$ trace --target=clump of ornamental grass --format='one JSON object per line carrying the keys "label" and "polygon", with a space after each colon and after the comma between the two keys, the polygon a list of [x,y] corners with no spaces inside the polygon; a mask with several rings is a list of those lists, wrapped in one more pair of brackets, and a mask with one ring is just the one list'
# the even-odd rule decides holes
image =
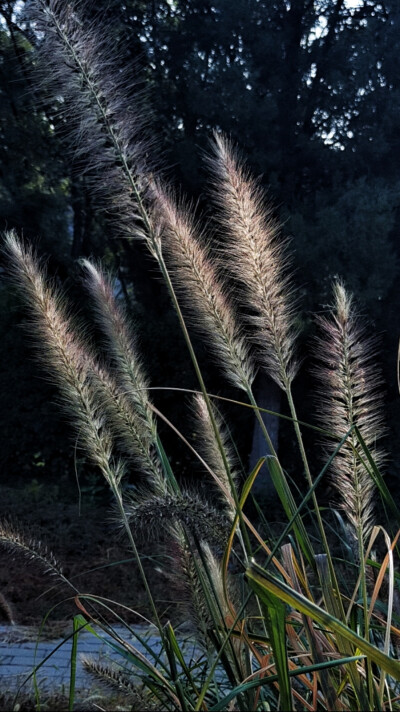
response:
{"label": "clump of ornamental grass", "polygon": [[[335,302],[327,318],[320,320],[323,334],[320,344],[322,390],[320,420],[316,427],[329,441],[328,460],[319,474],[311,471],[292,393],[292,383],[299,367],[296,355],[296,305],[288,268],[288,247],[261,190],[228,140],[216,133],[208,163],[212,173],[215,219],[225,239],[221,250],[215,251],[207,228],[194,215],[194,208],[176,195],[155,167],[141,118],[140,105],[127,94],[126,73],[116,71],[117,60],[94,24],[85,28],[75,5],[54,0],[37,0],[31,5],[40,40],[41,64],[51,66],[52,82],[63,99],[69,145],[73,145],[78,170],[86,158],[92,192],[107,212],[120,238],[141,240],[149,250],[168,289],[199,384],[194,400],[197,425],[196,447],[153,406],[135,331],[114,294],[112,281],[99,264],[83,260],[83,278],[104,338],[103,356],[98,354],[68,306],[66,298],[48,279],[37,256],[12,232],[4,242],[10,269],[29,310],[42,361],[59,385],[62,401],[75,428],[79,446],[102,473],[114,496],[117,515],[139,568],[162,647],[162,656],[147,646],[145,653],[115,634],[124,661],[136,667],[146,690],[146,704],[168,710],[278,709],[398,709],[400,666],[391,643],[395,628],[392,615],[395,582],[393,552],[397,539],[375,523],[372,504],[378,493],[399,517],[379,472],[382,459],[377,443],[383,431],[379,399],[381,386],[371,362],[371,344],[358,324],[351,297],[340,282],[334,286]],[[242,479],[227,430],[204,380],[190,336],[198,328],[222,372],[254,411],[264,432],[267,455]],[[140,537],[161,532],[169,544],[166,572],[180,582],[188,616],[201,643],[202,663],[188,658],[170,623],[164,623],[140,554]],[[252,389],[257,365],[264,369],[287,396],[304,471],[295,474],[300,499],[294,495],[283,465],[274,449]],[[343,499],[343,507],[358,544],[358,555],[349,563],[359,574],[351,599],[342,594],[316,490],[328,469]],[[243,510],[261,467],[267,467],[288,520],[279,538],[263,538]],[[181,437],[181,442],[202,466],[212,495],[208,499],[183,484],[168,457],[157,427],[160,417]],[[86,661],[86,667],[97,677],[132,694],[129,672]],[[386,552],[368,596],[364,568],[378,534],[382,533]],[[6,526],[0,543],[15,546],[24,539]],[[93,624],[99,619],[86,607],[86,597],[77,592],[76,601]],[[127,495],[125,484],[131,471],[138,471],[135,493]],[[389,595],[379,599],[387,571]],[[243,285],[233,293],[229,274]],[[89,595],[99,608],[105,603]]]}

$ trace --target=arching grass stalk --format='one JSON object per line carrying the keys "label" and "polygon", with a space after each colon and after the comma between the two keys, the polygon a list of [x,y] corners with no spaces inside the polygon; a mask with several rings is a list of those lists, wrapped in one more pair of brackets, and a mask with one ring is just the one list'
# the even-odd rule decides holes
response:
{"label": "arching grass stalk", "polygon": [[45,358],[47,367],[51,368],[52,375],[58,384],[62,395],[65,409],[73,416],[78,435],[93,463],[99,467],[115,498],[130,541],[157,625],[162,636],[162,628],[156,608],[132,533],[126,521],[126,515],[122,504],[121,481],[125,473],[125,463],[120,459],[116,460],[113,456],[113,438],[109,429],[104,423],[104,418],[99,415],[99,403],[92,383],[90,367],[93,362],[93,358],[86,344],[78,336],[67,310],[64,297],[56,288],[46,284],[43,273],[32,250],[24,247],[13,232],[6,236],[6,252],[8,256],[11,270],[32,315],[40,341],[40,356]]}
{"label": "arching grass stalk", "polygon": [[112,485],[111,487],[118,509],[122,521],[140,573],[149,601],[156,625],[160,633],[161,638],[164,639],[164,633],[154,600],[140,556],[128,521],[123,503],[120,489]]}
{"label": "arching grass stalk", "polygon": [[235,503],[235,506],[239,514],[240,530],[243,538],[244,548],[244,552],[247,557],[252,557],[252,550],[246,526],[245,526],[239,504],[238,494],[231,473],[230,468],[213,411],[212,406],[192,343],[182,311],[165,262],[160,253],[158,257],[160,268],[168,288],[180,325],[188,350],[200,387],[202,394],[206,404],[210,420],[214,433],[224,464],[231,489],[231,493]]}
{"label": "arching grass stalk", "polygon": [[252,389],[250,386],[247,391],[248,398],[250,403],[253,407],[256,415],[257,420],[260,426],[267,444],[270,453],[278,460],[278,456],[270,436],[263,419]]}

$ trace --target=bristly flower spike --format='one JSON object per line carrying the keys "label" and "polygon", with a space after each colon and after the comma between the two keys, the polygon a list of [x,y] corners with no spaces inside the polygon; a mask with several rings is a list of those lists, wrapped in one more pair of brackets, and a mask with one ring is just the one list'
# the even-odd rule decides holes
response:
{"label": "bristly flower spike", "polygon": [[88,26],[83,25],[72,3],[61,0],[38,0],[30,6],[30,16],[38,30],[43,36],[38,44],[39,60],[38,68],[46,90],[61,100],[59,112],[66,115],[65,130],[76,165],[81,173],[85,175],[100,208],[105,210],[114,223],[117,232],[125,237],[139,237],[147,241],[149,249],[154,253],[154,246],[149,238],[148,216],[143,204],[153,167],[150,157],[152,141],[146,128],[146,119],[149,115],[148,107],[143,108],[143,95],[133,83],[131,68],[122,69],[110,43],[107,31],[100,32],[99,21]]}
{"label": "bristly flower spike", "polygon": [[218,428],[220,435],[220,439],[224,449],[229,466],[231,478],[228,478],[225,464],[215,438],[214,432],[206,402],[201,393],[194,396],[194,404],[197,423],[199,445],[199,449],[204,453],[204,457],[207,463],[215,475],[224,486],[224,490],[219,490],[219,494],[223,501],[224,505],[228,508],[229,516],[233,518],[236,512],[232,504],[232,499],[228,500],[223,491],[230,491],[232,485],[238,488],[238,480],[237,461],[234,454],[229,434],[220,414],[213,404],[212,405],[214,420]]}
{"label": "bristly flower spike", "polygon": [[97,319],[106,337],[108,350],[112,358],[114,368],[118,375],[118,379],[124,392],[141,415],[149,431],[149,437],[154,438],[156,434],[156,428],[148,396],[148,384],[137,349],[136,343],[131,332],[131,328],[122,305],[117,302],[114,295],[114,286],[111,280],[104,272],[101,267],[88,260],[84,259],[82,265],[85,271],[85,284],[93,300]]}
{"label": "bristly flower spike", "polygon": [[210,337],[219,358],[225,363],[229,378],[241,387],[254,377],[247,345],[238,328],[233,310],[210,262],[207,248],[200,245],[196,238],[196,229],[186,210],[177,204],[167,189],[160,188],[154,165],[150,163],[142,117],[145,113],[135,94],[134,101],[126,91],[126,75],[115,70],[115,57],[105,38],[99,38],[97,27],[83,27],[72,5],[55,0],[37,0],[37,11],[33,11],[33,16],[44,36],[41,46],[42,57],[52,69],[54,92],[61,94],[78,127],[69,119],[70,133],[76,143],[75,154],[84,158],[94,193],[98,193],[106,209],[116,220],[121,236],[138,236],[145,240],[150,252],[158,262],[168,282],[169,277],[162,253],[164,244],[173,258],[180,283],[184,283],[188,298],[196,310],[196,318]]}
{"label": "bristly flower spike", "polygon": [[96,317],[107,339],[107,350],[111,360],[115,379],[115,384],[109,375],[97,369],[95,373],[100,395],[109,396],[109,401],[104,403],[110,413],[116,437],[139,459],[144,470],[152,477],[156,490],[160,493],[165,491],[165,482],[162,478],[160,462],[155,453],[155,445],[157,438],[157,429],[148,394],[148,384],[138,352],[136,342],[123,306],[116,302],[112,280],[106,275],[101,267],[88,260],[81,260],[85,273],[85,284],[94,302]]}
{"label": "bristly flower spike", "polygon": [[231,144],[224,136],[214,133],[213,154],[208,161],[208,165],[214,176],[213,191],[220,221],[226,230],[223,249],[225,267],[233,273],[243,286],[243,299],[255,314],[250,318],[256,327],[256,339],[259,349],[260,359],[267,372],[282,389],[288,389],[298,369],[294,357],[295,335],[292,292],[287,271],[288,259],[285,242],[279,237],[279,227],[272,217],[271,210],[266,204],[262,189],[242,164]]}
{"label": "bristly flower spike", "polygon": [[[77,592],[77,590],[64,574],[61,566],[54,555],[43,542],[33,538],[32,536],[10,521],[4,519],[0,521],[0,545],[4,547],[13,553],[17,552],[21,553],[28,559],[38,564],[45,572],[55,576],[63,583]],[[4,597],[2,603],[6,603]],[[9,612],[11,617],[11,608]]]}
{"label": "bristly flower spike", "polygon": [[104,404],[98,397],[98,392],[93,382],[94,371],[101,377],[101,368],[93,368],[94,359],[84,343],[78,338],[73,324],[66,311],[62,295],[53,287],[46,284],[43,273],[36,258],[31,250],[25,248],[13,232],[5,235],[5,250],[8,256],[11,270],[34,319],[37,334],[41,337],[40,352],[57,381],[63,397],[63,402],[72,416],[79,435],[80,442],[93,461],[100,469],[111,489],[116,500],[146,590],[157,626],[162,631],[161,624],[133,536],[128,524],[123,506],[121,481],[125,473],[126,462],[113,456],[114,442],[111,431],[105,421]]}
{"label": "bristly flower spike", "polygon": [[33,318],[36,333],[40,340],[39,352],[57,382],[63,397],[63,404],[72,416],[82,445],[93,461],[100,469],[111,487],[119,489],[124,472],[123,462],[113,458],[113,440],[110,432],[104,422],[104,416],[99,408],[90,373],[90,364],[93,360],[86,346],[76,334],[76,329],[66,309],[64,297],[51,285],[47,284],[38,260],[30,248],[26,248],[12,231],[5,236],[5,251],[9,259],[10,269]]}
{"label": "bristly flower spike", "polygon": [[[323,334],[318,340],[318,354],[321,364],[317,371],[320,383],[320,413],[324,427],[334,436],[327,447],[331,455],[341,440],[353,427],[357,427],[377,466],[381,466],[384,461],[384,452],[377,443],[384,433],[382,410],[382,381],[380,373],[372,360],[376,353],[376,339],[370,336],[366,327],[357,315],[352,296],[348,294],[342,283],[338,281],[334,285],[334,301],[330,317],[319,317],[318,322]],[[375,487],[371,476],[363,463],[365,454],[353,430],[333,460],[331,471],[332,482],[339,495],[342,508],[347,516],[353,536],[364,544],[373,526],[374,493]]]}
{"label": "bristly flower spike", "polygon": [[153,186],[154,210],[154,218],[161,227],[162,247],[166,254],[168,262],[172,267],[174,284],[182,293],[196,325],[206,336],[218,362],[228,378],[235,386],[248,391],[254,379],[254,369],[248,344],[238,323],[237,316],[226,293],[226,289],[212,262],[209,248],[204,235],[198,228],[190,210],[183,204],[177,205],[170,193],[161,186]]}

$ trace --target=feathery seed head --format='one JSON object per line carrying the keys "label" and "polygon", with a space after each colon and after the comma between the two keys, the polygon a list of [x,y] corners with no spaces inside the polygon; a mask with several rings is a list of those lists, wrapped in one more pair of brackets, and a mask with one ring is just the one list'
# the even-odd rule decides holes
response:
{"label": "feathery seed head", "polygon": [[39,70],[48,91],[59,100],[59,115],[68,119],[62,122],[76,165],[90,184],[99,208],[105,210],[112,219],[118,232],[126,236],[148,239],[149,226],[142,202],[145,197],[152,168],[150,156],[152,143],[145,125],[150,110],[143,108],[143,97],[132,77],[131,67],[121,68],[119,59],[110,45],[109,32],[99,27],[100,17],[95,23],[83,24],[77,12],[77,5],[59,0],[36,0],[29,10],[37,31],[42,35],[39,47]]}
{"label": "feathery seed head", "polygon": [[93,367],[94,385],[110,417],[111,427],[115,436],[140,464],[143,470],[150,476],[153,488],[162,493],[165,487],[161,474],[160,463],[155,454],[155,443],[157,436],[157,429],[148,395],[148,385],[126,315],[121,304],[116,301],[112,282],[100,267],[84,259],[82,263],[86,275],[85,284],[91,294],[95,307],[95,313],[107,340],[107,349],[113,363],[114,377],[110,376],[104,369]]}
{"label": "feathery seed head", "polygon": [[[199,393],[194,396],[194,407],[197,420],[197,427],[199,443],[199,448],[204,452],[204,456],[209,466],[226,490],[230,493],[231,487],[227,473],[225,463],[217,441],[211,421],[209,412],[203,395]],[[218,429],[221,441],[230,470],[231,476],[236,486],[238,478],[237,463],[229,434],[220,414],[215,406],[211,404],[213,412],[214,420]],[[235,514],[235,511],[230,500],[229,501],[223,491],[219,489],[219,494],[225,505],[228,506],[229,516],[233,518]]]}
{"label": "feathery seed head", "polygon": [[0,593],[0,609],[4,614],[11,625],[15,625],[15,621],[13,612],[11,604],[9,602],[1,592]]}
{"label": "feathery seed head", "polygon": [[187,619],[193,623],[197,634],[197,639],[206,649],[210,647],[210,641],[208,637],[208,632],[212,627],[212,617],[209,608],[207,604],[207,600],[199,574],[199,569],[201,570],[201,564],[200,557],[194,553],[187,543],[182,530],[180,532],[176,530],[176,538],[178,549],[178,553],[175,559],[176,569],[176,576],[175,581],[179,582],[182,581],[186,595]]}
{"label": "feathery seed head", "polygon": [[99,466],[110,485],[119,486],[124,470],[122,462],[114,462],[112,455],[113,441],[111,434],[105,423],[104,414],[101,410],[92,383],[90,367],[94,359],[84,342],[76,333],[76,328],[68,314],[63,296],[55,287],[46,283],[44,273],[37,258],[30,248],[25,248],[13,232],[5,237],[5,252],[9,259],[10,271],[20,288],[34,322],[39,352],[57,382],[63,397],[63,402],[69,412],[73,417],[81,443],[95,464]]}
{"label": "feathery seed head", "polygon": [[43,542],[34,539],[28,534],[8,520],[5,519],[0,521],[0,544],[13,553],[20,553],[24,556],[43,567],[45,572],[56,576],[59,580],[68,585],[71,585],[64,575],[61,566],[54,555]]}
{"label": "feathery seed head", "polygon": [[218,216],[226,232],[223,250],[226,266],[243,285],[243,297],[246,304],[255,313],[251,320],[256,327],[256,339],[262,364],[273,379],[284,389],[288,387],[296,374],[297,366],[294,359],[294,345],[295,339],[293,295],[287,271],[288,259],[285,242],[279,238],[279,228],[272,216],[272,209],[266,205],[261,188],[243,166],[229,141],[215,132],[212,157],[207,162],[214,176],[213,191],[218,211]]}
{"label": "feathery seed head", "polygon": [[[318,354],[321,364],[317,372],[320,382],[320,414],[324,427],[332,433],[335,438],[328,444],[328,452],[333,452],[340,441],[353,426],[357,426],[378,467],[384,463],[384,453],[377,443],[384,433],[382,410],[382,379],[379,371],[372,361],[376,351],[376,339],[368,335],[367,329],[356,314],[352,296],[348,294],[343,284],[339,281],[334,284],[334,301],[330,318],[322,317],[317,318],[324,337],[318,339]],[[342,500],[342,505],[356,538],[361,531],[363,541],[371,531],[373,520],[374,483],[362,461],[366,458],[356,436],[352,431],[332,463],[332,481]]]}
{"label": "feathery seed head", "polygon": [[173,534],[177,526],[184,526],[187,532],[194,535],[201,540],[207,540],[220,547],[222,542],[226,541],[230,531],[229,521],[219,512],[206,501],[195,494],[184,490],[179,494],[172,494],[168,493],[158,496],[147,496],[143,499],[133,500],[126,505],[126,513],[128,520],[134,528],[145,527],[148,535],[148,528],[152,527],[156,533],[165,528]]}
{"label": "feathery seed head", "polygon": [[168,192],[159,185],[157,189],[157,220],[162,224],[162,244],[173,267],[176,284],[181,290],[197,326],[206,334],[217,358],[231,382],[239,388],[247,390],[254,379],[254,371],[248,345],[238,324],[237,319],[222,282],[213,265],[209,247],[205,242],[204,234],[199,231],[189,209],[182,204],[178,206]]}
{"label": "feathery seed head", "polygon": [[155,435],[155,424],[148,397],[148,385],[140,358],[137,352],[136,342],[131,333],[131,328],[122,305],[116,301],[112,282],[102,269],[87,260],[83,260],[82,264],[86,272],[86,278],[85,283],[92,297],[95,306],[96,316],[105,334],[109,352],[112,358],[116,373],[127,398],[132,400],[134,406],[143,418],[143,427],[147,427],[153,439]]}
{"label": "feathery seed head", "polygon": [[85,669],[105,685],[115,688],[130,696],[136,696],[136,684],[116,666],[112,667],[100,662],[96,659],[83,655],[81,657],[81,661]]}

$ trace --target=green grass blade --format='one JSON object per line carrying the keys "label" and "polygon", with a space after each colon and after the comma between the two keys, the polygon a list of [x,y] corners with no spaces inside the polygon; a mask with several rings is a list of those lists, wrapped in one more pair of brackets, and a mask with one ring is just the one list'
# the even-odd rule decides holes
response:
{"label": "green grass blade", "polygon": [[170,482],[172,486],[173,492],[179,492],[180,489],[172,469],[170,463],[169,459],[166,453],[160,438],[157,434],[156,445],[157,451],[161,461],[163,469],[165,473],[167,478]]}
{"label": "green grass blade", "polygon": [[368,448],[357,426],[354,426],[355,433],[369,464],[371,469],[367,469],[380,493],[383,502],[388,508],[400,527],[400,512],[379,470],[376,465]]}
{"label": "green grass blade", "polygon": [[182,684],[179,677],[176,661],[178,661],[188,680],[197,698],[198,693],[190,672],[178,643],[173,629],[170,623],[168,623],[165,629],[165,646],[166,652],[170,665],[170,667],[177,696],[179,699],[183,710],[193,709],[193,706],[187,698],[186,689],[187,686]]}
{"label": "green grass blade", "polygon": [[[79,600],[87,600],[95,603],[105,609],[108,613],[113,615],[119,623],[123,625],[133,638],[135,638],[146,651],[150,655],[154,658],[156,664],[163,668],[166,673],[168,668],[160,661],[159,654],[156,654],[148,644],[145,637],[140,635],[137,630],[133,628],[112,608],[105,603],[105,601],[121,606],[120,604],[110,599],[88,594],[80,594]],[[90,631],[94,636],[100,637],[83,616],[82,619],[86,624],[86,629]],[[102,623],[101,627],[103,631],[107,633],[112,637],[113,633],[112,626],[106,626]],[[122,606],[124,608],[132,613],[132,609]]]}
{"label": "green grass blade", "polygon": [[[324,600],[328,613],[336,618],[340,618],[341,611],[333,585],[328,564],[327,558],[325,554],[316,556],[317,570]],[[360,682],[360,677],[354,664],[349,666],[349,674],[353,687],[355,693],[359,702],[363,709],[368,709],[368,699]],[[350,655],[353,653],[351,642],[338,632],[336,633],[338,648],[345,654]]]}
{"label": "green grass blade", "polygon": [[254,566],[245,571],[249,584],[258,596],[268,605],[268,601],[271,594],[283,601],[296,610],[310,617],[326,629],[344,638],[358,649],[373,662],[397,680],[400,680],[400,662],[391,658],[367,641],[358,635],[346,625],[298,592],[292,589],[282,581],[267,571],[260,571]]}
{"label": "green grass blade", "polygon": [[82,615],[78,615],[74,616],[73,623],[73,632],[71,652],[70,661],[70,674],[69,697],[69,706],[68,708],[69,712],[73,712],[75,695],[76,675],[77,656],[78,634],[82,627]]}
{"label": "green grass blade", "polygon": [[[323,467],[314,481],[312,487],[310,487],[288,523],[278,538],[273,547],[265,565],[267,568],[286,537],[292,528],[299,514],[305,506],[322,479],[327,472],[337,454],[348,438],[354,426],[353,425],[343,437]],[[313,568],[315,571],[315,560],[311,563]]]}
{"label": "green grass blade", "polygon": [[283,470],[278,460],[274,457],[267,457],[267,464],[271,477],[272,481],[289,520],[293,522],[293,528],[297,541],[303,552],[309,564],[314,565],[314,553],[306,530],[301,517],[297,515],[294,517],[297,508],[290,488]]}
{"label": "green grass blade", "polygon": [[181,666],[187,677],[193,686],[193,680],[191,674],[181,650],[174,631],[170,622],[166,627],[166,637],[170,646],[170,648]]}
{"label": "green grass blade", "polygon": [[[222,712],[226,709],[229,702],[244,691],[272,684],[278,681],[278,675],[273,675],[260,679],[251,680],[236,687],[232,691],[216,704],[209,709],[209,712]],[[366,657],[362,655],[357,655],[333,660],[295,669],[289,671],[289,677],[295,677],[302,674],[308,674],[356,662]]]}
{"label": "green grass blade", "polygon": [[293,710],[293,703],[291,687],[289,675],[289,670],[286,643],[286,605],[283,601],[272,594],[264,591],[264,596],[260,598],[263,604],[265,619],[269,637],[270,644],[273,652],[279,685],[281,709],[286,710]]}
{"label": "green grass blade", "polygon": [[[131,645],[126,643],[126,649],[121,645],[98,634],[95,630],[86,620],[81,614],[75,617],[79,623],[80,629],[84,628],[108,646],[117,652],[121,657],[134,665],[140,670],[159,684],[165,685],[165,690],[168,690],[175,697],[175,693],[171,686],[166,679],[152,663],[148,661],[146,657]],[[111,628],[109,634],[113,634]]]}

